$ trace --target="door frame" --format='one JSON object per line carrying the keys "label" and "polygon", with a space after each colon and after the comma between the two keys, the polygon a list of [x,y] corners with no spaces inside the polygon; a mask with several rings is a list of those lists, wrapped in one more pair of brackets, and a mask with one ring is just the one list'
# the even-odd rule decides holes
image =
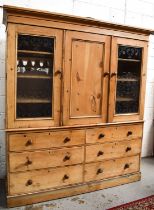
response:
{"label": "door frame", "polygon": [[[108,122],[112,122],[129,121],[141,120],[143,119],[144,111],[145,91],[146,77],[147,57],[148,43],[147,41],[142,41],[133,39],[117,37],[112,37],[111,46],[111,51],[110,70],[110,81],[109,86],[110,84],[109,93],[109,101],[108,118]],[[139,112],[137,113],[115,114],[116,96],[116,87],[117,79],[118,55],[118,45],[131,46],[138,47],[142,48],[142,53],[140,81],[140,85],[139,102]]]}
{"label": "door frame", "polygon": [[[6,114],[7,112],[6,121],[6,127],[7,129],[14,128],[32,128],[43,127],[56,126],[60,125],[60,102],[61,82],[61,78],[60,74],[55,73],[61,71],[62,67],[62,46],[63,34],[63,30],[48,28],[28,26],[26,25],[14,24],[10,23],[12,24],[8,24],[8,28],[7,31],[8,35],[7,56],[7,74],[6,91],[7,95],[6,100]],[[17,52],[17,37],[19,33],[27,35],[33,35],[56,38],[55,39],[54,59],[53,78],[53,110],[52,117],[46,118],[32,118],[16,119],[16,97],[17,81],[16,60]]]}
{"label": "door frame", "polygon": [[[110,36],[89,33],[76,31],[67,31],[66,30],[64,39],[65,41],[65,45],[64,50],[65,48],[64,59],[64,72],[63,79],[64,77],[63,98],[63,114],[62,112],[63,118],[63,125],[80,125],[97,124],[102,123],[107,121],[107,111],[108,91],[109,73],[110,43]],[[101,111],[101,115],[97,117],[93,116],[87,116],[71,117],[70,114],[70,103],[71,85],[70,83],[71,79],[71,75],[72,47],[72,40],[77,40],[90,41],[99,43],[103,43],[104,47],[104,60],[102,68],[102,94],[101,98],[103,102],[102,104]]]}

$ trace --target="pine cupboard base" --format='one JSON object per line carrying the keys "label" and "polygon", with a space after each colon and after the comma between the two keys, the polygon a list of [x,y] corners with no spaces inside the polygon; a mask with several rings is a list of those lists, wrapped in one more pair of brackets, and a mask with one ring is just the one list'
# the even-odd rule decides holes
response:
{"label": "pine cupboard base", "polygon": [[80,185],[73,186],[69,186],[65,188],[39,192],[37,193],[27,194],[11,196],[7,196],[7,206],[10,207],[20,206],[37,203],[39,202],[48,201],[54,199],[62,198],[70,196],[77,195],[82,193],[86,193],[94,191],[103,189],[117,186],[134,182],[139,181],[141,178],[141,173],[139,172],[137,173],[135,173],[117,177],[109,179],[101,180],[96,182],[92,182]]}
{"label": "pine cupboard base", "polygon": [[143,129],[143,122],[146,76],[147,56],[149,35],[153,32],[149,30],[103,22],[98,20],[23,8],[4,6],[4,22],[7,26],[6,95],[6,132],[7,166],[7,202],[9,207],[25,205],[102,189],[140,180],[140,163]]}
{"label": "pine cupboard base", "polygon": [[56,129],[24,131],[8,132],[7,137],[8,163],[8,206],[24,205],[37,202],[69,196],[101,189],[136,181],[140,179],[140,157],[143,122],[138,122],[134,123],[125,123],[83,127],[73,127]]}

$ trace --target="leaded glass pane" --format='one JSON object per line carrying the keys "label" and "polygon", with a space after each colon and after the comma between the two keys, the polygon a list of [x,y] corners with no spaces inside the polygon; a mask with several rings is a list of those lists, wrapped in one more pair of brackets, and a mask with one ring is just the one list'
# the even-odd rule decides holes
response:
{"label": "leaded glass pane", "polygon": [[116,114],[117,114],[138,113],[139,109],[139,102],[140,84],[141,68],[142,48],[137,48],[130,46],[125,46],[119,45],[118,48],[118,61],[117,78],[116,99],[116,111],[115,109]]}
{"label": "leaded glass pane", "polygon": [[54,38],[42,37],[26,35],[18,35],[18,41],[17,64],[17,95],[16,118],[23,118],[52,117],[52,101],[53,79],[53,74],[54,52]]}

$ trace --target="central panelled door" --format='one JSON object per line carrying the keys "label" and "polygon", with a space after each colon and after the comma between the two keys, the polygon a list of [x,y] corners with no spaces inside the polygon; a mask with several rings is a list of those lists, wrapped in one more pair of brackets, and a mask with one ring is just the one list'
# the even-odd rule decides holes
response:
{"label": "central panelled door", "polygon": [[107,114],[107,96],[108,92],[109,70],[109,65],[110,43],[110,37],[102,35],[96,34],[87,33],[79,32],[67,31],[65,37],[65,46],[64,69],[64,86],[63,109],[63,124],[65,125],[90,124],[106,122]]}

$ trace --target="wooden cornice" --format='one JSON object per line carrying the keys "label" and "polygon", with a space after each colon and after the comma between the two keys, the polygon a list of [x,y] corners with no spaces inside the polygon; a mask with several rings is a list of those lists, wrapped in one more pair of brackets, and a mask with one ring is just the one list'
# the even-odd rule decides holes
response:
{"label": "wooden cornice", "polygon": [[53,13],[46,11],[37,10],[26,8],[17,7],[13,6],[4,5],[3,7],[4,11],[4,23],[5,25],[7,21],[8,23],[10,20],[8,21],[7,18],[9,15],[13,16],[32,17],[30,18],[43,19],[52,20],[64,22],[76,24],[92,26],[103,28],[107,28],[108,29],[124,31],[134,33],[140,34],[149,35],[153,33],[153,30],[141,28],[134,27],[126,25],[114,24],[116,23],[103,22],[103,21],[91,18],[88,18],[70,15],[57,13]]}

